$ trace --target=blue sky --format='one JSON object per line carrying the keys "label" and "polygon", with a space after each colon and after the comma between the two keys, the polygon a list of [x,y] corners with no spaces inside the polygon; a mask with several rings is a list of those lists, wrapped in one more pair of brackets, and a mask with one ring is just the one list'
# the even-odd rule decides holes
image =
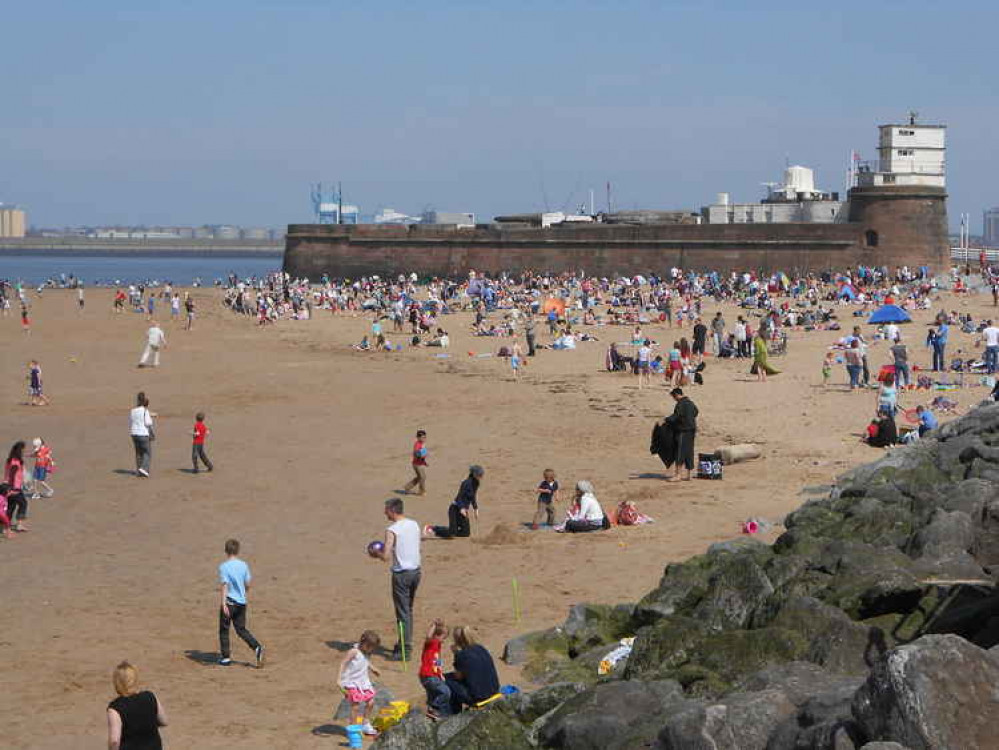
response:
{"label": "blue sky", "polygon": [[456,2],[182,1],[166,3],[33,1],[4,7],[0,61],[4,84],[0,105],[0,201],[22,203],[34,225],[231,223],[274,226],[310,220],[309,183],[342,180],[347,198],[369,213],[384,205],[415,213],[427,208],[474,211],[481,219],[518,210],[559,209],[586,200],[592,186],[602,209],[606,182],[612,182],[615,206],[696,209],[726,190],[737,200],[757,199],[761,183],[777,179],[786,161],[813,166],[823,189],[841,190],[850,149],[873,157],[878,123],[901,120],[909,109],[949,126],[948,181],[952,225],[960,212],[970,212],[979,232],[982,208],[999,204],[994,47],[999,27],[999,4],[992,2],[710,2]]}

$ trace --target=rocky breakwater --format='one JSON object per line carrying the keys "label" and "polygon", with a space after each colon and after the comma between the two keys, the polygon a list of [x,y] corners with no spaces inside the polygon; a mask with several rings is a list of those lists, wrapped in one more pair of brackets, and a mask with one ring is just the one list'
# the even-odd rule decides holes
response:
{"label": "rocky breakwater", "polygon": [[[999,572],[999,405],[987,405],[941,428],[937,436],[894,451],[841,477],[826,498],[808,502],[785,519],[786,531],[771,547],[747,538],[712,545],[704,555],[667,566],[658,586],[638,602],[616,606],[576,605],[562,626],[521,636],[507,644],[504,659],[523,666],[523,676],[541,687],[435,724],[415,713],[377,740],[374,747],[413,750],[462,750],[558,748],[569,750],[901,750],[991,750],[999,745],[999,594],[993,586]],[[635,636],[632,654],[602,677],[597,675],[599,662],[626,636]]]}

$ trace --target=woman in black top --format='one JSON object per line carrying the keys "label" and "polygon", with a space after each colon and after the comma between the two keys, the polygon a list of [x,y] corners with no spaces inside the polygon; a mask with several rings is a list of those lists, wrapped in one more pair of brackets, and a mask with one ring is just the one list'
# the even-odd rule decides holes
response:
{"label": "woman in black top", "polygon": [[472,629],[466,626],[456,626],[453,631],[454,671],[445,675],[446,684],[450,690],[451,698],[450,709],[453,714],[459,713],[465,705],[473,706],[496,695],[500,689],[499,680],[492,657],[484,647],[477,643]]}
{"label": "woman in black top", "polygon": [[448,511],[449,526],[432,526],[429,530],[434,537],[449,539],[455,537],[469,537],[471,532],[469,514],[474,512],[474,518],[478,518],[477,492],[484,473],[482,466],[474,465],[469,468],[469,475],[462,483],[457,494]]}
{"label": "woman in black top", "polygon": [[156,696],[150,691],[139,692],[137,670],[126,660],[116,667],[113,674],[113,681],[118,697],[110,703],[107,710],[108,726],[108,750],[163,750],[158,728],[167,724],[166,715]]}

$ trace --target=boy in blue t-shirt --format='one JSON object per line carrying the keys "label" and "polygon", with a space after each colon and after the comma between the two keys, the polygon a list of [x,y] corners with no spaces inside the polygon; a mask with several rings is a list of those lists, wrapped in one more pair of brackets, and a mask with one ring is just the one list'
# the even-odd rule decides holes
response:
{"label": "boy in blue t-shirt", "polygon": [[929,431],[938,427],[938,421],[935,415],[928,409],[920,404],[917,408],[917,412],[919,424],[918,431],[920,438]]}
{"label": "boy in blue t-shirt", "polygon": [[246,627],[247,594],[252,578],[249,567],[245,562],[238,558],[240,543],[235,539],[229,539],[225,544],[226,561],[219,565],[220,591],[221,595],[219,629],[220,653],[219,664],[225,666],[231,664],[229,632],[230,625],[234,626],[237,634],[254,652],[258,669],[262,667],[264,649]]}

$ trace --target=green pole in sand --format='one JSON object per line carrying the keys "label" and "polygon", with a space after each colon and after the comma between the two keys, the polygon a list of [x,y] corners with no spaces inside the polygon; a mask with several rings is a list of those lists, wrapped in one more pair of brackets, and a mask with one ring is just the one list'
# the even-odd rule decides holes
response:
{"label": "green pole in sand", "polygon": [[520,600],[519,585],[517,579],[513,577],[512,581],[513,603],[513,611],[515,622],[519,623],[521,619],[521,613]]}
{"label": "green pole in sand", "polygon": [[398,627],[400,650],[404,671],[408,671],[408,666],[405,642],[404,633],[404,625],[402,621],[397,622]]}

